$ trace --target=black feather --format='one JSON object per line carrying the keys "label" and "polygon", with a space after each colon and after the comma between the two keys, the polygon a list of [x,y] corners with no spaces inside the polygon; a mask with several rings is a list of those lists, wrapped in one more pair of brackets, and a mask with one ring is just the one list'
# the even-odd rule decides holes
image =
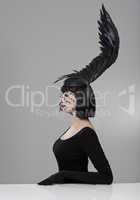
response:
{"label": "black feather", "polygon": [[103,3],[102,4],[102,8],[100,11],[100,20],[97,21],[99,26],[98,28],[99,30],[98,34],[99,36],[99,40],[101,53],[96,57],[87,65],[85,67],[78,71],[73,69],[74,73],[67,74],[59,77],[58,78],[54,83],[58,82],[58,81],[64,79],[62,78],[78,77],[82,78],[87,81],[88,85],[89,84],[94,81],[100,76],[102,75],[104,71],[110,67],[116,60],[118,56],[120,41],[118,32],[116,27],[111,18],[109,14],[106,10]]}

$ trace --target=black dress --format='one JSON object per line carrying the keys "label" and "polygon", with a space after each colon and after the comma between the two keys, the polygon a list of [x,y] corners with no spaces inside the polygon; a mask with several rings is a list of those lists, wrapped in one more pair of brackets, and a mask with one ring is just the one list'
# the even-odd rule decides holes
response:
{"label": "black dress", "polygon": [[[63,140],[61,137],[69,128],[57,139],[53,145],[53,152],[57,161],[59,171],[53,174],[47,178],[36,184],[43,185],[61,184],[66,183],[72,183],[95,184],[112,184],[113,180],[113,174],[111,168],[107,159],[105,155],[102,147],[99,141],[99,139],[96,133],[92,128],[88,127],[84,127],[74,135],[67,139]],[[97,172],[92,172],[88,171],[88,156],[94,166],[97,170]]]}

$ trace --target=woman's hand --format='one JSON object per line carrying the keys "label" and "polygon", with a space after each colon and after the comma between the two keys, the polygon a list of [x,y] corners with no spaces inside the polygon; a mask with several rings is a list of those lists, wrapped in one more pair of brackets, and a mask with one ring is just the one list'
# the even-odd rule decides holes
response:
{"label": "woman's hand", "polygon": [[42,181],[36,184],[41,185],[51,185],[59,183],[58,184],[64,183],[64,178],[61,173],[62,172],[58,172],[50,176]]}

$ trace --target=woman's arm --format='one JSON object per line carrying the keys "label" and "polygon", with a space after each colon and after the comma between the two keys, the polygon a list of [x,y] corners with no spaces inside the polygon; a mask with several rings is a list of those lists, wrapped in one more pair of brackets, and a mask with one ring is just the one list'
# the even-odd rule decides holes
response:
{"label": "woman's arm", "polygon": [[110,167],[109,163],[104,153],[101,145],[99,141],[98,137],[96,133],[93,129],[89,129],[88,131],[82,134],[79,141],[80,143],[81,149],[86,153],[97,170],[97,172],[85,172],[66,170],[62,170],[52,175],[38,184],[43,185],[48,185],[58,183],[76,183],[95,184],[112,184],[113,180],[113,176],[112,171]]}

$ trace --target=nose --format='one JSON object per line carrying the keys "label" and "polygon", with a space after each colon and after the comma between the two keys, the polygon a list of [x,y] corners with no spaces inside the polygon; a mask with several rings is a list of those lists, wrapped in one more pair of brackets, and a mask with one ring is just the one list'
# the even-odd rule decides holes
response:
{"label": "nose", "polygon": [[64,102],[65,100],[65,95],[61,97],[61,102]]}

